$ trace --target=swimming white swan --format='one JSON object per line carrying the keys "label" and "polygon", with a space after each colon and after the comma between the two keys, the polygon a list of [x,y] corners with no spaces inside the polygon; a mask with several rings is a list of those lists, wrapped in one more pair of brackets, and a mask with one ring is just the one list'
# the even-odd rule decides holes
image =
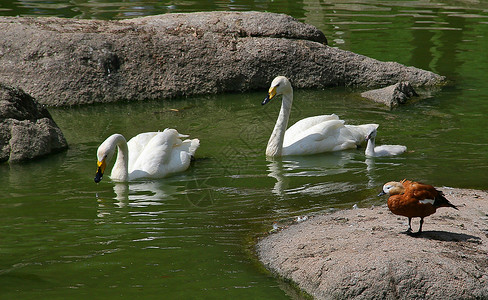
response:
{"label": "swimming white swan", "polygon": [[401,154],[406,151],[407,147],[402,145],[387,145],[375,146],[375,138],[377,134],[377,129],[373,129],[366,137],[367,142],[368,140],[367,146],[365,151],[365,155],[371,157],[392,156]]}
{"label": "swimming white swan", "polygon": [[355,148],[365,140],[365,136],[372,130],[377,128],[379,124],[351,125],[344,125],[345,121],[341,120],[335,114],[310,117],[300,120],[286,130],[292,105],[293,97],[293,90],[288,78],[281,76],[277,76],[272,82],[269,90],[268,95],[262,103],[262,106],[278,95],[282,95],[282,103],[280,112],[276,123],[267,145],[266,154],[269,157],[293,155],[306,155]]}
{"label": "swimming white swan", "polygon": [[106,167],[110,162],[117,148],[118,150],[117,157],[112,170],[111,179],[115,181],[129,181],[140,178],[162,178],[174,173],[181,172],[185,170],[189,167],[192,157],[199,146],[199,139],[187,139],[182,142],[181,138],[189,136],[180,134],[174,129],[166,129],[162,132],[152,132],[142,133],[134,137],[127,142],[125,138],[120,134],[114,134],[107,138],[99,147],[97,151],[98,166],[96,175],[94,179],[97,183],[101,181]]}

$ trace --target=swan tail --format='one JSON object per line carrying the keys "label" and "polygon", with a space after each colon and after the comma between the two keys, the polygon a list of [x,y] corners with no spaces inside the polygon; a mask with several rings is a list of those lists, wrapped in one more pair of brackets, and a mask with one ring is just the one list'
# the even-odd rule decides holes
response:
{"label": "swan tail", "polygon": [[191,142],[188,150],[192,157],[195,156],[195,153],[199,146],[200,146],[200,142],[199,139],[195,139],[197,138],[190,140],[186,140]]}

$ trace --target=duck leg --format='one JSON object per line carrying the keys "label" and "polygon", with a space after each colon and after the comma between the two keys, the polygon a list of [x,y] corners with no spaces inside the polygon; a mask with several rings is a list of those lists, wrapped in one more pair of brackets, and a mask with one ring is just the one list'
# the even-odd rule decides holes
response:
{"label": "duck leg", "polygon": [[414,233],[412,231],[410,224],[410,219],[412,218],[409,218],[409,228],[407,232],[407,234],[413,237],[419,237],[422,232],[423,218],[421,218],[420,223],[419,231]]}
{"label": "duck leg", "polygon": [[412,218],[410,217],[408,217],[408,223],[409,227],[406,232],[407,233],[409,234],[412,233],[411,222]]}
{"label": "duck leg", "polygon": [[424,222],[424,218],[422,216],[420,220],[420,224],[419,231],[418,230],[417,234],[421,234],[422,230],[422,227]]}

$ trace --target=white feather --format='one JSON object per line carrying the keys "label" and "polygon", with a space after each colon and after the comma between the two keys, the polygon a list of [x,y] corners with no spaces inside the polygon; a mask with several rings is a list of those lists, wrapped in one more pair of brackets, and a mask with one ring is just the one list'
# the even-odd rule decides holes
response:
{"label": "white feather", "polygon": [[434,199],[422,199],[424,200],[419,200],[420,203],[425,204],[429,204],[433,205],[435,201]]}

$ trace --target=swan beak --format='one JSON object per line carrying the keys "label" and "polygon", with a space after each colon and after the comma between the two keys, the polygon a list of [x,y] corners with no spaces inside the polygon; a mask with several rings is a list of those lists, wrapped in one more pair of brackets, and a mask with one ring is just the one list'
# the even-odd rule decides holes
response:
{"label": "swan beak", "polygon": [[387,194],[383,191],[381,191],[377,196],[379,197],[384,195]]}
{"label": "swan beak", "polygon": [[106,166],[106,162],[104,158],[102,161],[97,161],[97,171],[94,179],[95,183],[99,183],[102,180],[104,171],[105,171]]}
{"label": "swan beak", "polygon": [[262,105],[263,105],[267,104],[276,94],[276,87],[272,87],[269,89],[268,96],[263,100]]}

